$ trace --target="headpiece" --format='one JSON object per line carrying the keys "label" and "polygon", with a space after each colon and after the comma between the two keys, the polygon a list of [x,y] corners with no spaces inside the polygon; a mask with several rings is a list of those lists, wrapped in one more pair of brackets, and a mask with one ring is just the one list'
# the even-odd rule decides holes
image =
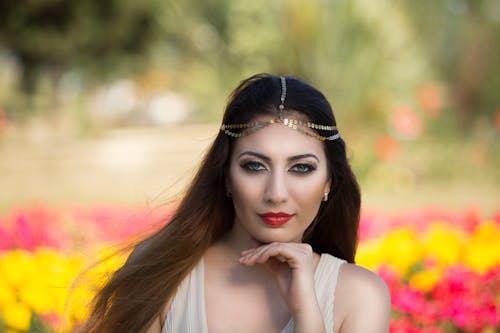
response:
{"label": "headpiece", "polygon": [[[266,121],[256,121],[243,124],[222,124],[220,130],[229,136],[237,138],[251,134],[270,125],[279,123],[312,137],[322,141],[327,140],[332,141],[338,139],[340,135],[336,126],[324,125],[312,123],[308,121],[304,121],[290,118],[286,118],[282,115],[285,109],[285,101],[287,92],[286,77],[280,77],[281,81],[281,88],[280,103],[278,107],[279,117]],[[303,127],[318,130],[336,132],[329,136],[323,136],[304,129]],[[239,132],[235,132],[232,130],[242,130]]]}

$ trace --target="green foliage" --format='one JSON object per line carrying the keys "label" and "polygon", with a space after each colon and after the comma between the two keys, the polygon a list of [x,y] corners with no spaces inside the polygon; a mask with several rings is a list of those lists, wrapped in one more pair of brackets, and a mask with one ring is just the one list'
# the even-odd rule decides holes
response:
{"label": "green foliage", "polygon": [[98,74],[102,77],[111,71],[115,71],[123,61],[128,65],[133,63],[130,58],[143,56],[154,41],[158,29],[156,18],[158,4],[153,1],[111,0],[50,0],[24,1],[6,0],[0,2],[0,45],[14,53],[23,67],[22,88],[26,93],[33,93],[40,72],[44,71],[56,79],[61,72],[75,67],[92,71],[94,75]]}
{"label": "green foliage", "polygon": [[168,89],[174,89],[192,100],[198,119],[211,120],[219,117],[227,93],[243,78],[258,72],[268,72],[298,75],[320,87],[332,102],[337,116],[349,132],[362,128],[375,133],[388,130],[387,123],[394,109],[400,107],[419,108],[418,88],[425,82],[437,83],[440,93],[440,108],[452,110],[444,115],[447,119],[458,118],[457,122],[471,130],[478,119],[491,120],[500,105],[500,13],[498,2],[490,0],[411,1],[311,0],[236,0],[232,1],[218,0],[147,0],[143,1],[125,0],[5,0],[0,2],[0,46],[12,52],[21,63],[23,90],[29,93],[35,92],[41,75],[57,83],[62,73],[72,70],[85,77],[87,85],[92,86],[106,79],[129,77],[135,73],[152,71],[161,72],[168,78]]}
{"label": "green foliage", "polygon": [[416,36],[416,40],[422,47],[434,70],[442,80],[448,83],[453,106],[462,126],[470,128],[471,122],[475,122],[481,115],[492,117],[494,112],[500,107],[500,94],[498,93],[500,85],[500,22],[500,2],[491,0],[464,0],[434,1],[430,0],[416,1],[406,0],[401,2],[412,23]]}

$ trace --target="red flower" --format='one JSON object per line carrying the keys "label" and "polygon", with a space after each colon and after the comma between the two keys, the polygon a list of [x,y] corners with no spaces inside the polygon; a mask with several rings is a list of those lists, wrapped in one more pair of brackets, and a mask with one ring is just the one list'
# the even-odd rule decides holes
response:
{"label": "red flower", "polygon": [[422,122],[416,113],[411,109],[406,107],[402,107],[395,110],[392,115],[391,124],[393,128],[402,138],[409,139],[414,139],[418,138],[422,135],[423,131],[423,126]]}
{"label": "red flower", "polygon": [[391,161],[396,159],[399,154],[400,148],[399,142],[391,136],[387,135],[383,135],[376,139],[375,144],[374,151],[375,149],[375,155],[380,159],[384,161]]}
{"label": "red flower", "polygon": [[498,291],[489,281],[493,281],[489,275],[482,276],[474,272],[468,271],[461,267],[453,267],[446,272],[442,279],[434,288],[432,295],[435,300],[439,305],[441,315],[443,320],[450,319],[457,327],[467,331],[478,332],[489,327],[495,327],[499,324],[498,313],[498,305],[495,298]]}
{"label": "red flower", "polygon": [[417,95],[417,99],[420,107],[424,110],[431,116],[435,117],[440,113],[442,106],[442,102],[438,90],[434,84],[430,83],[424,83],[418,88]]}

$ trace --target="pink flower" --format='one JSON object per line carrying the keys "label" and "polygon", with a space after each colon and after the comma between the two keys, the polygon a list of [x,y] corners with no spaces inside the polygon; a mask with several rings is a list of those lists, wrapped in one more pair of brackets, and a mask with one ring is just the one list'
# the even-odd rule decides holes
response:
{"label": "pink flower", "polygon": [[72,210],[72,216],[79,229],[82,228],[88,230],[88,235],[95,239],[111,242],[122,241],[133,237],[137,237],[158,229],[170,219],[177,205],[175,204],[156,210],[148,210],[139,208],[112,206],[103,207],[82,208],[76,208]]}
{"label": "pink flower", "polygon": [[397,311],[410,314],[420,312],[424,310],[426,305],[425,303],[424,294],[411,288],[412,287],[404,286],[397,290],[397,294],[396,292],[391,299],[392,305]]}
{"label": "pink flower", "polygon": [[402,107],[395,110],[392,115],[391,124],[396,133],[403,138],[408,139],[414,139],[418,138],[422,135],[423,131],[423,125],[421,120],[415,112],[410,108],[406,107]]}
{"label": "pink flower", "polygon": [[12,239],[4,226],[3,228],[3,221],[0,220],[0,251],[9,250],[7,249],[11,248]]}
{"label": "pink flower", "polygon": [[17,247],[30,251],[34,250],[36,245],[35,242],[33,232],[30,227],[27,220],[26,216],[21,214],[16,217],[14,226],[13,231],[14,240]]}
{"label": "pink flower", "polygon": [[458,327],[467,331],[480,331],[489,327],[495,327],[499,324],[498,313],[498,304],[496,298],[497,289],[492,286],[488,281],[493,281],[490,275],[482,276],[476,273],[468,271],[461,267],[453,267],[448,270],[441,281],[435,286],[432,295],[439,307],[442,320],[449,319]]}
{"label": "pink flower", "polygon": [[377,274],[383,279],[392,295],[393,292],[397,292],[401,286],[401,278],[398,273],[394,270],[384,265],[385,266],[382,266],[378,269]]}
{"label": "pink flower", "polygon": [[418,332],[423,333],[442,333],[443,331],[439,328],[424,328],[426,329],[422,329]]}
{"label": "pink flower", "polygon": [[422,325],[409,317],[405,316],[399,316],[391,321],[389,331],[391,333],[442,333],[443,331],[439,328],[435,327],[427,328],[423,328]]}
{"label": "pink flower", "polygon": [[49,247],[59,249],[63,247],[64,241],[66,234],[60,216],[54,211],[48,209],[40,205],[35,205],[31,207],[16,210],[11,213],[11,220],[10,224],[11,228],[12,245],[27,250],[32,251],[37,247]]}
{"label": "pink flower", "polygon": [[419,333],[420,331],[415,325],[412,321],[405,317],[395,319],[391,321],[389,331],[391,333]]}

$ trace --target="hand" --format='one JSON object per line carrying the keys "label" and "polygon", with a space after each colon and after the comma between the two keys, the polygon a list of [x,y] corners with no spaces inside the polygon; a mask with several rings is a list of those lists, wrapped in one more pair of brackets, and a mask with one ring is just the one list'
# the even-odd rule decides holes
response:
{"label": "hand", "polygon": [[[252,266],[256,264],[263,264],[269,269],[275,280],[279,291],[286,303],[291,314],[295,318],[296,327],[301,322],[308,325],[301,326],[308,326],[312,322],[320,326],[324,329],[322,315],[316,297],[314,279],[314,265],[312,248],[309,244],[301,243],[279,243],[275,242],[244,251],[243,251],[239,260],[243,265]],[[318,332],[318,330],[310,330],[311,331]]]}

